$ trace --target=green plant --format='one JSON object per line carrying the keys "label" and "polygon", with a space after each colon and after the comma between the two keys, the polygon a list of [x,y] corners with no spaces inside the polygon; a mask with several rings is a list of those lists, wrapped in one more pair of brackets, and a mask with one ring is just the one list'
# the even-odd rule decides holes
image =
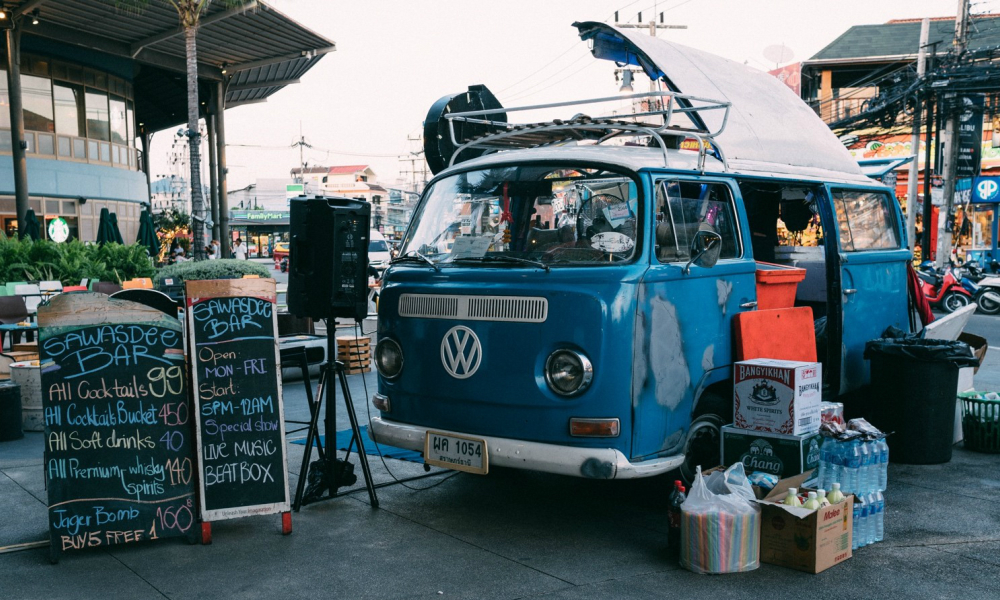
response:
{"label": "green plant", "polygon": [[240,278],[244,275],[257,275],[263,279],[271,276],[266,267],[246,260],[232,259],[220,259],[208,261],[188,261],[167,266],[158,270],[155,277],[155,283],[159,284],[164,278],[173,278],[177,283],[189,280],[224,279]]}
{"label": "green plant", "polygon": [[137,244],[123,245],[116,244],[96,245],[86,245],[77,240],[59,244],[46,240],[31,241],[7,237],[0,232],[0,282],[57,280],[65,284],[78,284],[82,278],[119,282],[138,277],[152,277],[155,271],[146,255],[145,248]]}

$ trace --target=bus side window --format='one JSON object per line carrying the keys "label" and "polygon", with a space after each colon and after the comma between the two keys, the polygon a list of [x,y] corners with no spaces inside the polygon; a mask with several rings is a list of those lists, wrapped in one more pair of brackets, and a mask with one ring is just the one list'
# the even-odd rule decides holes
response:
{"label": "bus side window", "polygon": [[740,255],[732,197],[729,188],[723,184],[676,180],[664,180],[658,183],[656,190],[655,229],[656,258],[662,263],[686,261],[690,255],[690,245],[696,233],[701,230],[713,231],[722,237],[723,245],[720,258],[734,258]]}
{"label": "bus side window", "polygon": [[900,241],[897,235],[894,214],[887,194],[877,192],[837,190],[832,195],[838,222],[841,249],[847,252],[882,249],[900,249]]}

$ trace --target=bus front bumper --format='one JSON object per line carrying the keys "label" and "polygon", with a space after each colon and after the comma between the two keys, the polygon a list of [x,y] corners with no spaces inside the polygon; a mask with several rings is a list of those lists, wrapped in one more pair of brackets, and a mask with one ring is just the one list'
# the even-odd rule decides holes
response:
{"label": "bus front bumper", "polygon": [[584,448],[541,443],[487,436],[481,436],[388,421],[379,417],[372,417],[369,428],[369,437],[378,443],[423,453],[427,430],[431,430],[445,434],[472,437],[485,440],[489,465],[522,469],[594,479],[629,479],[653,476],[667,472],[680,466],[684,460],[683,454],[633,463],[618,450],[611,448]]}

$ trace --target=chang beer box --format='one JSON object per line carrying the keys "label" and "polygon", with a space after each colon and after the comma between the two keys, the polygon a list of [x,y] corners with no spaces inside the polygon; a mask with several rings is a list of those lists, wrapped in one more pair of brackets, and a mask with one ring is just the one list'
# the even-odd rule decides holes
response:
{"label": "chang beer box", "polygon": [[758,471],[773,474],[780,478],[792,476],[815,468],[819,465],[821,437],[818,432],[798,436],[751,431],[731,426],[724,426],[722,430],[722,453],[724,465],[731,465],[737,462],[742,462],[747,473]]}
{"label": "chang beer box", "polygon": [[822,400],[822,373],[820,363],[763,359],[754,359],[735,363],[734,369],[734,425],[739,428],[761,432],[800,435],[818,431],[820,424],[820,404]]}

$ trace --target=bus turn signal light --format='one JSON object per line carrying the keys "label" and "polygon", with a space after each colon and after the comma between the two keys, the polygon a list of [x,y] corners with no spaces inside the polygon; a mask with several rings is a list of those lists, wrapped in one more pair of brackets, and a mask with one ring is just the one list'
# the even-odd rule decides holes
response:
{"label": "bus turn signal light", "polygon": [[570,421],[570,435],[578,437],[617,437],[620,433],[620,423],[618,418],[603,419],[595,418],[572,418]]}

